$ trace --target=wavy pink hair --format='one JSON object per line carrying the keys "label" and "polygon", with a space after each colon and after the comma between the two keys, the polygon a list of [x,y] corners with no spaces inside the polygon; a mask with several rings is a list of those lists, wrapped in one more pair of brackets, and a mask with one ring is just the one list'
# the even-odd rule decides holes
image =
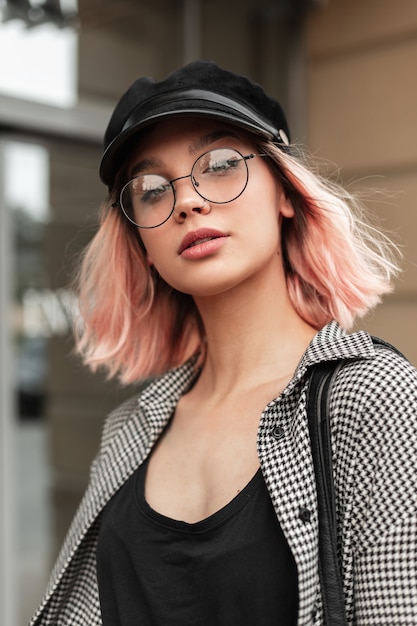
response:
{"label": "wavy pink hair", "polygon": [[[167,370],[182,363],[197,352],[204,353],[204,327],[192,297],[174,290],[148,265],[140,238],[136,230],[111,203],[117,198],[118,180],[124,180],[120,171],[112,194],[102,208],[99,230],[84,254],[77,279],[78,302],[82,321],[76,332],[77,350],[92,369],[105,368],[110,377],[116,375],[126,384]],[[392,280],[398,271],[395,259],[398,250],[386,237],[362,219],[363,211],[357,199],[341,187],[319,176],[299,158],[286,154],[270,143],[259,143],[258,150],[268,153],[271,167],[283,186],[295,209],[295,218],[283,220],[282,244],[289,295],[299,315],[318,330],[334,318],[345,328],[351,327],[356,317],[362,316],[379,303],[381,296],[392,290]]]}

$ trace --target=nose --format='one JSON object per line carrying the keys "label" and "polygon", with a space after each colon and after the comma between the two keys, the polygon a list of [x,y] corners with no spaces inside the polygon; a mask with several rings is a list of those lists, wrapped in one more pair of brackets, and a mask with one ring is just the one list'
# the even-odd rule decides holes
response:
{"label": "nose", "polygon": [[193,185],[191,179],[191,175],[190,175],[175,179],[175,185],[173,185],[175,202],[173,215],[176,220],[183,222],[186,218],[194,213],[201,214],[206,214],[210,212],[210,206],[209,202],[200,196]]}

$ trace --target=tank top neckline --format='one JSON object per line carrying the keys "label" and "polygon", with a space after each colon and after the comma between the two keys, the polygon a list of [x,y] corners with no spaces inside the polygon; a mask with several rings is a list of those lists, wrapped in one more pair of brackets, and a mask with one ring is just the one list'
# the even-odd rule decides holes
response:
{"label": "tank top neckline", "polygon": [[228,503],[207,517],[199,521],[192,523],[175,519],[158,512],[149,505],[145,497],[145,483],[149,457],[141,466],[137,472],[135,483],[135,497],[137,506],[141,514],[147,518],[150,522],[156,525],[165,527],[178,532],[197,533],[206,532],[225,523],[241,511],[257,491],[263,487],[266,488],[260,467],[242,490],[237,493]]}

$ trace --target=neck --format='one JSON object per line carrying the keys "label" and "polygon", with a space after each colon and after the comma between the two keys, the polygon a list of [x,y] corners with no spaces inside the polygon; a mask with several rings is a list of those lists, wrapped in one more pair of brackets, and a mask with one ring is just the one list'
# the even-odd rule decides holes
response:
{"label": "neck", "polygon": [[266,289],[258,284],[252,289],[245,285],[214,297],[195,299],[206,329],[207,343],[207,357],[198,383],[210,394],[228,395],[235,390],[267,384],[278,379],[289,380],[294,372],[301,357],[316,331],[299,317],[292,305],[285,288],[272,290],[270,281]]}

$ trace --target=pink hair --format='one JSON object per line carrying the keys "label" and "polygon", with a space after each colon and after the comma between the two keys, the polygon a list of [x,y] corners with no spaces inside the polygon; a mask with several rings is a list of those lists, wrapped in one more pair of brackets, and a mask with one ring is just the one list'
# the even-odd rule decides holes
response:
{"label": "pink hair", "polygon": [[[110,376],[118,375],[123,383],[128,383],[160,373],[181,364],[195,353],[204,353],[204,328],[192,297],[174,290],[148,265],[138,233],[117,208],[112,207],[113,196],[103,205],[100,227],[84,255],[77,279],[79,307],[82,323],[76,334],[78,351],[93,370],[103,366]],[[334,319],[348,329],[357,317],[363,316],[379,302],[382,295],[392,291],[391,282],[398,270],[394,258],[395,246],[378,231],[362,220],[360,206],[356,199],[341,187],[321,178],[298,159],[283,152],[268,142],[258,147],[270,155],[271,167],[280,180],[295,209],[295,218],[283,220],[282,243],[288,290],[294,306],[301,317],[317,329]]]}
{"label": "pink hair", "polygon": [[126,384],[147,376],[153,375],[180,364],[197,352],[200,346],[199,315],[191,297],[169,287],[147,263],[138,235],[117,209],[104,210],[99,230],[86,250],[77,278],[79,289],[78,302],[81,322],[76,329],[77,351],[84,356],[85,361],[94,371],[99,367],[105,367],[110,377],[118,374],[122,382]]}
{"label": "pink hair", "polygon": [[278,175],[295,209],[295,219],[285,221],[282,233],[282,243],[286,264],[287,286],[292,303],[301,317],[317,329],[336,319],[344,329],[350,328],[356,319],[363,316],[380,302],[381,296],[392,291],[392,280],[399,271],[396,261],[398,249],[383,233],[364,220],[362,216],[364,211],[358,198],[348,192],[342,187],[323,178],[294,157],[283,153],[275,147],[267,144],[263,147],[271,155],[273,163],[278,164]]}

